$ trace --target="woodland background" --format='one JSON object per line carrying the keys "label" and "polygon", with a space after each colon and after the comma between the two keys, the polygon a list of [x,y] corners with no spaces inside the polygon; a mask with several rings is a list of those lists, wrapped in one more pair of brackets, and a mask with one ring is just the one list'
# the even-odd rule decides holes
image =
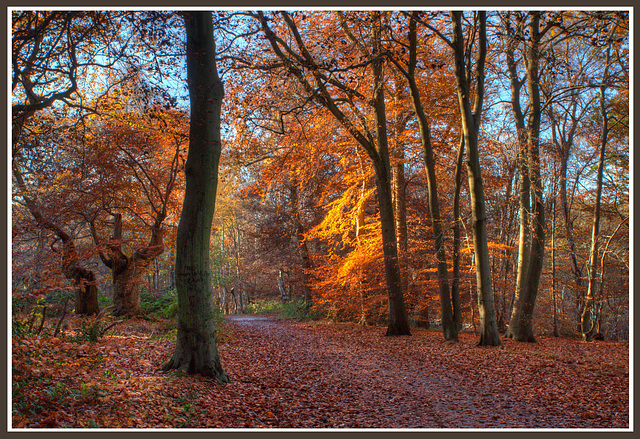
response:
{"label": "woodland background", "polygon": [[[188,119],[185,90],[182,25],[174,13],[125,11],[61,13],[13,11],[13,119],[12,278],[14,306],[37,299],[62,303],[73,290],[60,260],[65,242],[73,242],[80,266],[92,272],[104,306],[114,297],[113,263],[127,260],[130,277],[122,282],[134,284],[146,302],[172,294],[172,245],[180,210]],[[278,278],[294,297],[311,299],[315,310],[335,320],[377,324],[385,323],[387,306],[374,171],[366,154],[327,109],[315,102],[281,66],[260,31],[255,13],[236,11],[215,14],[220,74],[225,84],[223,120],[224,143],[211,254],[213,286],[253,300],[278,294]],[[610,129],[606,144],[602,182],[600,233],[597,237],[597,330],[607,338],[628,338],[629,274],[628,14],[615,12],[563,11],[542,13],[542,25],[547,27],[540,48],[540,183],[544,194],[546,241],[534,322],[538,334],[574,335],[583,309],[588,281],[602,115],[600,110],[601,82],[606,72],[606,115]],[[504,332],[513,303],[517,269],[520,204],[519,142],[512,112],[506,54],[507,24],[528,21],[526,12],[489,12],[484,108],[479,140],[493,290],[498,326]],[[433,252],[425,167],[417,119],[405,79],[389,60],[384,68],[385,106],[399,250],[407,311],[413,323],[437,326],[439,315],[436,259]],[[418,26],[417,66],[414,75],[429,123],[445,250],[452,261],[452,227],[461,226],[458,282],[464,329],[478,326],[468,187],[460,187],[460,217],[453,213],[454,179],[461,132],[454,71],[447,44],[435,32],[448,32],[449,18],[441,12],[428,12],[420,16],[434,27]],[[308,50],[318,61],[347,115],[370,129],[367,95],[373,78],[361,48],[369,44],[367,12],[292,12]],[[407,13],[385,11],[384,47],[402,67],[408,62]],[[514,48],[519,79],[524,82],[522,47]],[[478,18],[465,13],[466,30],[472,31]],[[527,88],[520,90],[523,112],[528,112]],[[352,29],[346,33],[340,23],[345,20]],[[29,34],[40,25],[41,36]],[[285,26],[275,13],[276,26]]]}
{"label": "woodland background", "polygon": [[[445,340],[458,340],[458,332],[480,334],[481,344],[498,345],[502,336],[527,341],[550,336],[627,342],[630,328],[629,265],[629,68],[629,11],[373,11],[215,11],[213,12],[217,67],[223,84],[222,149],[210,252],[210,279],[218,315],[266,312],[284,302],[294,317],[392,327],[398,314],[405,317],[408,327],[442,330]],[[70,335],[75,343],[94,342],[131,318],[175,323],[178,308],[175,286],[175,239],[183,198],[190,121],[182,14],[171,11],[12,11],[12,218],[12,328],[20,365],[33,335],[57,342]],[[475,241],[481,222],[486,241]]]}

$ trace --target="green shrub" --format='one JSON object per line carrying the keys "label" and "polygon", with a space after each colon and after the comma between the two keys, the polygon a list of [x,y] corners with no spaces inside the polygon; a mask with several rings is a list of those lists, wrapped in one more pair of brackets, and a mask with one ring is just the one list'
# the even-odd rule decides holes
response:
{"label": "green shrub", "polygon": [[174,297],[172,302],[169,303],[158,311],[159,314],[164,318],[169,319],[173,319],[177,317],[178,309],[177,297]]}
{"label": "green shrub", "polygon": [[321,318],[321,314],[311,307],[308,307],[303,299],[299,299],[297,300],[293,300],[283,304],[283,308],[282,317],[287,318],[294,319],[299,321],[306,320],[316,320]]}
{"label": "green shrub", "polygon": [[320,318],[322,315],[312,308],[307,307],[303,299],[297,299],[284,303],[278,300],[264,300],[249,304],[247,308],[249,314],[276,314],[283,318],[299,320],[315,320]]}
{"label": "green shrub", "polygon": [[154,297],[146,291],[141,292],[141,308],[145,314],[152,314],[156,313],[163,318],[168,319],[175,318],[177,315],[177,296],[175,290],[171,290],[158,298]]}
{"label": "green shrub", "polygon": [[283,303],[278,300],[269,299],[267,300],[263,300],[257,301],[253,303],[248,304],[247,309],[248,313],[253,314],[283,314]]}
{"label": "green shrub", "polygon": [[106,297],[102,292],[103,291],[98,290],[98,297],[100,308],[105,308],[113,304],[111,300]]}
{"label": "green shrub", "polygon": [[102,320],[92,319],[84,319],[81,324],[72,340],[77,343],[82,343],[87,342],[93,343],[103,336],[103,332],[106,325]]}

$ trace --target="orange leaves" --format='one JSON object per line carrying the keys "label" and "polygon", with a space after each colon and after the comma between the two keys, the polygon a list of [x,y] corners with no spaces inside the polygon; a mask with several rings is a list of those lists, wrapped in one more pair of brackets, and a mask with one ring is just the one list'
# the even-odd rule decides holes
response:
{"label": "orange leaves", "polygon": [[[412,337],[386,338],[382,328],[348,324],[334,325],[323,322],[309,324],[244,316],[241,322],[228,322],[228,336],[219,347],[222,362],[233,381],[223,386],[202,378],[177,372],[162,374],[153,367],[170,356],[173,343],[148,337],[166,329],[159,323],[128,321],[118,325],[118,336],[103,338],[91,346],[37,337],[14,340],[12,428],[74,427],[129,428],[406,428],[503,428],[629,428],[629,346],[621,342],[585,343],[570,339],[540,338],[537,344],[518,343],[506,338],[502,349],[476,348],[477,336],[463,331],[458,344],[443,343],[440,332],[414,328]],[[42,358],[40,376],[24,376],[15,366],[26,361],[22,346],[30,349],[31,359]],[[75,363],[95,365],[79,375]],[[54,377],[46,371],[52,367],[59,371]]]}

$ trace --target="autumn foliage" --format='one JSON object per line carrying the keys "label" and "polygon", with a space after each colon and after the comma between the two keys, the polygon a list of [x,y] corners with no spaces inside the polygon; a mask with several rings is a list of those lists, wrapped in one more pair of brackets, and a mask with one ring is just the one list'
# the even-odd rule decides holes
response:
{"label": "autumn foliage", "polygon": [[[217,331],[221,365],[231,382],[223,386],[200,376],[158,371],[175,346],[177,317],[180,312],[176,276],[176,236],[184,201],[189,145],[190,127],[211,128],[193,120],[186,72],[185,13],[173,11],[12,11],[11,167],[13,428],[171,428],[466,427],[625,428],[629,426],[630,248],[629,10],[526,11],[272,10],[212,11],[217,99],[221,98],[219,164],[202,187],[217,188],[207,264],[197,276],[207,310],[212,298],[216,315],[206,317],[210,342]],[[240,315],[275,302],[294,309],[298,322]],[[497,326],[490,343],[502,349],[480,349],[488,323]],[[460,113],[475,102],[472,125]],[[200,119],[208,120],[215,111],[204,109]],[[495,410],[482,413],[485,402]]]}

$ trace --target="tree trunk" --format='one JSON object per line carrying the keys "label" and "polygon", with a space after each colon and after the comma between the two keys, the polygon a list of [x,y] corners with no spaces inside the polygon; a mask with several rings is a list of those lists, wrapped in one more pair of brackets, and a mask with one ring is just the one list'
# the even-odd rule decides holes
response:
{"label": "tree trunk", "polygon": [[453,317],[457,330],[461,331],[461,312],[460,289],[461,274],[460,269],[461,226],[463,220],[460,213],[460,194],[462,186],[462,170],[465,146],[464,141],[464,134],[461,134],[457,156],[454,176],[453,213],[453,240],[452,257],[453,261],[452,274],[451,292],[453,308]]}
{"label": "tree trunk", "polygon": [[[146,247],[140,248],[128,258],[122,251],[122,214],[114,214],[114,223],[113,240],[106,245],[110,254],[108,257],[99,249],[99,255],[104,264],[111,269],[112,273],[114,293],[113,297],[115,308],[114,315],[119,316],[126,315],[131,316],[140,314],[142,311],[141,307],[140,292],[142,277],[146,268],[153,261],[164,251],[163,236],[161,225],[166,215],[160,215],[156,218],[149,243]],[[96,246],[101,244],[93,221],[90,221],[90,228]]]}
{"label": "tree trunk", "polygon": [[62,270],[66,277],[74,281],[75,285],[75,313],[79,315],[97,315],[100,311],[98,296],[98,289],[93,271],[87,269],[79,265],[72,240],[63,243],[64,248],[63,253],[63,257]]}
{"label": "tree trunk", "polygon": [[176,281],[178,297],[178,326],[176,347],[172,358],[163,366],[163,370],[186,368],[187,373],[212,377],[221,382],[228,382],[229,378],[222,368],[217,348],[215,317],[212,291],[210,282],[209,249],[217,186],[219,160],[221,149],[220,126],[221,106],[224,93],[223,85],[218,76],[215,60],[215,47],[211,12],[185,12],[184,16],[187,38],[187,73],[191,110],[189,151],[185,167],[186,185],[183,207],[178,227],[176,247]]}
{"label": "tree trunk", "polygon": [[[580,327],[583,340],[588,341],[592,340],[596,327],[597,320],[596,291],[596,280],[598,268],[598,242],[600,226],[601,199],[602,193],[605,153],[609,129],[608,124],[608,119],[605,96],[606,90],[606,86],[600,86],[600,106],[602,121],[599,150],[599,159],[597,173],[596,194],[591,241],[591,246],[589,262],[589,280],[587,293],[581,318],[581,323]],[[607,77],[609,57],[609,51],[607,57],[603,83],[607,82]]]}
{"label": "tree trunk", "polygon": [[[374,113],[376,120],[377,160],[373,160],[376,173],[376,181],[380,213],[385,271],[387,287],[389,298],[389,320],[386,335],[391,336],[410,335],[410,331],[405,308],[397,245],[391,186],[390,162],[386,124],[386,111],[384,93],[384,82],[383,63],[381,57],[375,57],[372,63],[374,82]],[[373,27],[374,45],[373,56],[381,52],[380,29],[380,14],[374,16],[376,22]]]}
{"label": "tree trunk", "polygon": [[436,257],[441,310],[442,328],[445,340],[458,340],[458,326],[454,319],[454,311],[452,310],[451,291],[449,287],[449,279],[445,245],[445,238],[439,208],[437,182],[433,149],[431,139],[429,123],[421,101],[420,94],[415,77],[415,69],[417,62],[417,49],[416,20],[411,19],[409,31],[410,45],[410,58],[408,70],[402,69],[400,65],[395,64],[405,75],[409,84],[414,110],[417,116],[423,150],[423,155],[427,177],[428,200],[429,212],[432,228],[434,253]]}
{"label": "tree trunk", "polygon": [[533,12],[529,25],[530,43],[527,49],[526,72],[530,107],[527,125],[527,152],[526,156],[529,181],[531,185],[532,212],[529,226],[531,231],[530,257],[525,279],[514,307],[515,316],[510,320],[509,334],[516,340],[526,342],[536,342],[533,332],[533,314],[542,272],[545,246],[545,214],[543,192],[540,172],[539,137],[541,112],[540,107],[539,76],[539,49],[541,37],[539,28],[540,12]]}
{"label": "tree trunk", "polygon": [[127,315],[130,316],[141,314],[141,304],[140,295],[141,281],[137,266],[133,264],[130,264],[121,272],[113,274],[114,278],[114,294],[113,298],[115,307],[114,315],[119,316]]}
{"label": "tree trunk", "polygon": [[311,306],[311,299],[309,283],[309,275],[311,268],[311,260],[309,251],[306,240],[304,238],[304,229],[300,213],[297,181],[294,179],[291,183],[290,191],[291,213],[295,235],[301,262],[302,290],[305,303],[307,307]]}
{"label": "tree trunk", "polygon": [[479,44],[478,56],[476,64],[476,84],[474,108],[471,107],[471,94],[470,79],[466,76],[465,47],[462,28],[462,11],[452,11],[451,15],[454,38],[453,42],[457,90],[462,122],[462,129],[464,134],[467,151],[467,169],[471,202],[473,238],[478,297],[478,306],[481,329],[480,339],[478,345],[483,346],[497,346],[502,345],[499,337],[491,282],[490,261],[489,257],[484,192],[479,159],[478,138],[484,91],[484,65],[486,57],[486,12],[482,11],[478,12],[479,18],[478,40]]}
{"label": "tree trunk", "polygon": [[281,295],[281,299],[283,303],[286,303],[288,300],[286,289],[283,282],[283,275],[282,277],[283,272],[284,271],[280,270],[279,275],[277,279],[278,287]]}
{"label": "tree trunk", "polygon": [[541,112],[539,84],[539,49],[542,36],[539,28],[541,12],[531,12],[527,35],[529,39],[525,55],[525,69],[529,100],[529,112],[526,127],[521,109],[519,92],[522,84],[517,75],[517,68],[514,56],[515,47],[522,38],[523,28],[523,21],[518,21],[518,36],[508,27],[509,37],[507,51],[507,62],[510,76],[512,109],[518,132],[519,147],[520,189],[520,232],[518,269],[514,302],[507,336],[523,342],[536,342],[533,332],[533,314],[542,272],[545,246],[545,216],[543,192],[540,172],[539,139]]}
{"label": "tree trunk", "polygon": [[[556,196],[553,200],[551,230],[551,249],[552,279],[552,295],[553,317],[553,332],[555,337],[559,337],[559,333],[557,315],[557,309],[556,302],[557,292],[556,269]],[[554,190],[555,188],[555,180],[554,182]]]}
{"label": "tree trunk", "polygon": [[404,101],[406,97],[403,91],[404,87],[399,76],[394,74],[395,91],[394,98],[394,102],[396,110],[393,119],[393,133],[392,131],[393,145],[391,152],[392,184],[394,211],[396,222],[396,230],[399,259],[402,271],[407,277],[408,239],[406,198],[405,156],[404,149],[404,145],[401,140],[401,136],[405,129],[408,118],[407,113],[401,109]]}

